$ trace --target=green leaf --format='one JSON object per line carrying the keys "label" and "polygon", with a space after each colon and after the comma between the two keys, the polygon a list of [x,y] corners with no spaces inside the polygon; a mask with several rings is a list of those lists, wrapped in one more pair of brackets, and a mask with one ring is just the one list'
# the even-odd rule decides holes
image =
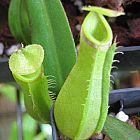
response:
{"label": "green leaf", "polygon": [[8,99],[14,102],[16,101],[16,88],[14,86],[5,84],[0,84],[0,93],[6,96],[7,96]]}
{"label": "green leaf", "polygon": [[[33,138],[34,138],[37,126],[37,125],[34,119],[33,119],[28,115],[26,115],[28,114],[24,115],[23,120],[23,135],[24,133],[23,137],[24,135],[24,140],[33,140]],[[10,135],[8,140],[18,140],[18,135],[17,122],[13,122],[12,127],[11,125],[11,130]]]}
{"label": "green leaf", "polygon": [[140,131],[137,130],[131,126],[126,123],[123,122],[112,117],[108,116],[105,123],[103,130],[103,132],[109,136],[112,140],[140,140]]}
{"label": "green leaf", "polygon": [[[17,39],[17,40],[21,42],[21,41],[26,42],[29,44],[39,44],[43,46],[45,52],[44,69],[45,75],[51,75],[51,80],[53,75],[55,82],[56,80],[56,86],[52,90],[58,93],[72,68],[75,63],[76,59],[76,51],[74,42],[67,18],[64,10],[60,0],[39,0],[35,1],[31,0],[12,0],[11,5],[9,11],[9,25],[11,30],[13,34]],[[27,42],[28,41],[26,40],[30,40],[29,37],[31,37],[31,42]],[[28,14],[28,18],[24,16]]]}
{"label": "green leaf", "polygon": [[63,8],[61,4],[60,0],[44,0],[32,1],[26,0],[28,15],[29,13],[29,18],[31,25],[31,33],[32,43],[36,43],[41,44],[44,48],[45,53],[44,66],[45,74],[48,75],[54,76],[56,81],[56,89],[55,89],[57,93],[60,91],[61,87],[66,79],[66,78],[71,70],[71,69],[75,63],[76,60],[75,47],[73,39],[67,19]]}
{"label": "green leaf", "polygon": [[[10,3],[8,14],[8,20],[11,33],[12,33],[21,44],[21,42],[24,43],[28,43],[28,45],[31,41],[30,30],[29,22],[27,14],[27,11],[25,10],[25,6],[22,2],[21,4],[21,0],[11,0]],[[22,13],[20,12],[21,10],[22,12]]]}

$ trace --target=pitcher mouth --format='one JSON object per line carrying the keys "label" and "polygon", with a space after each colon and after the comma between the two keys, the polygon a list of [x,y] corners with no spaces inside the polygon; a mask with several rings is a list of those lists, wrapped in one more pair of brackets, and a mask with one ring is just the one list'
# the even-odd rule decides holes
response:
{"label": "pitcher mouth", "polygon": [[16,52],[10,57],[9,64],[10,70],[11,70],[13,74],[17,75],[21,75],[23,76],[32,74],[39,70],[41,66],[44,59],[44,52],[43,48],[40,45],[34,44],[30,45],[29,45],[24,48],[21,49]]}
{"label": "pitcher mouth", "polygon": [[[36,70],[36,72],[27,75],[19,75],[19,74],[15,74],[13,73],[14,78],[15,77],[16,80],[17,78],[25,82],[31,82],[38,78],[42,74],[42,71],[43,71],[43,67],[41,67],[39,69]],[[16,77],[18,77],[16,78]]]}
{"label": "pitcher mouth", "polygon": [[89,45],[96,48],[96,47],[101,46],[106,48],[103,49],[108,48],[109,48],[111,43],[112,43],[113,36],[112,31],[109,25],[103,15],[99,14],[95,12],[90,12],[87,16],[82,26],[81,36],[82,34],[82,36]]}

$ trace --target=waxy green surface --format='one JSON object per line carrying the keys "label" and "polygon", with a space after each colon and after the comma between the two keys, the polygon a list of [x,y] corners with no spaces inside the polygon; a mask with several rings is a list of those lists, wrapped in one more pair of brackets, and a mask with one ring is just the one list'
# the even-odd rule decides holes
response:
{"label": "waxy green surface", "polygon": [[80,45],[80,49],[78,55],[78,59],[76,63],[63,86],[57,98],[54,109],[56,124],[61,133],[73,139],[78,140],[83,140],[88,138],[92,135],[97,134],[101,132],[108,113],[108,100],[110,84],[110,75],[113,59],[115,52],[116,47],[116,43],[112,45],[112,40],[113,38],[111,29],[103,15],[99,13],[95,12],[90,12],[85,19],[82,26],[81,32]]}
{"label": "waxy green surface", "polygon": [[48,90],[48,83],[47,78],[44,74],[43,67],[42,62],[43,64],[44,55],[44,51],[42,47],[39,45],[35,44],[33,45],[29,45],[19,50],[10,57],[9,64],[10,69],[17,83],[19,84],[23,91],[24,95],[24,100],[26,109],[29,114],[35,119],[43,123],[49,123],[50,119],[50,110],[52,105],[52,101]]}

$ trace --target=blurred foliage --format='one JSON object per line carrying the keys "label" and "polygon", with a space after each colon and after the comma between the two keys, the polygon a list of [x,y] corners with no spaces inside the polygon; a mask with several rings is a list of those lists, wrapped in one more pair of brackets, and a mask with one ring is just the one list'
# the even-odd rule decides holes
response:
{"label": "blurred foliage", "polygon": [[16,100],[16,93],[15,95],[16,91],[16,88],[14,86],[6,84],[0,84],[0,93],[4,95],[11,101],[15,102]]}
{"label": "blurred foliage", "polygon": [[[25,116],[24,114],[23,121],[23,134],[24,140],[33,140],[34,137],[36,133],[37,124],[35,120],[30,117],[30,116],[26,114]],[[15,122],[12,124],[10,136],[8,140],[18,140],[18,133],[17,126],[17,122]]]}
{"label": "blurred foliage", "polygon": [[[44,124],[40,125],[41,129],[39,133],[37,134],[36,135],[37,128],[37,124],[39,124],[26,113],[24,113],[23,120],[23,128],[24,140],[45,140],[43,139],[47,138],[47,140],[52,140],[52,133],[51,126],[48,124]],[[0,94],[1,94],[7,97],[10,101],[15,102],[16,102],[16,88],[12,85],[4,84],[0,84]],[[9,139],[7,140],[18,140],[18,129],[16,120],[15,120],[10,127],[11,131],[9,137]],[[21,100],[22,106],[24,106],[23,97],[24,96],[21,96]],[[22,92],[21,95],[23,95]]]}

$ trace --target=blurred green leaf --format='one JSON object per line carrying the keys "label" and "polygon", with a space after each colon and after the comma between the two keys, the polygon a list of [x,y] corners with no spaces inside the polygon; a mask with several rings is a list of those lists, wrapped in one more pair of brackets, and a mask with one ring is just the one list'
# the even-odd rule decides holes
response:
{"label": "blurred green leaf", "polygon": [[15,94],[16,92],[16,88],[14,86],[6,84],[0,84],[0,93],[6,96],[7,96],[8,99],[14,102],[16,101],[16,94]]}
{"label": "blurred green leaf", "polygon": [[116,119],[112,117],[108,116],[105,123],[104,127],[103,132],[109,136],[112,140],[140,140],[140,131],[139,131],[128,124],[119,120]]}
{"label": "blurred green leaf", "polygon": [[[33,140],[33,138],[34,138],[37,126],[36,121],[30,117],[30,116],[26,114],[23,118],[23,128],[24,140]],[[11,131],[10,135],[9,140],[18,140],[18,133],[17,126],[17,122],[15,122],[12,124]]]}
{"label": "blurred green leaf", "polygon": [[45,139],[45,135],[41,132],[36,136],[35,136],[34,140],[44,140]]}

